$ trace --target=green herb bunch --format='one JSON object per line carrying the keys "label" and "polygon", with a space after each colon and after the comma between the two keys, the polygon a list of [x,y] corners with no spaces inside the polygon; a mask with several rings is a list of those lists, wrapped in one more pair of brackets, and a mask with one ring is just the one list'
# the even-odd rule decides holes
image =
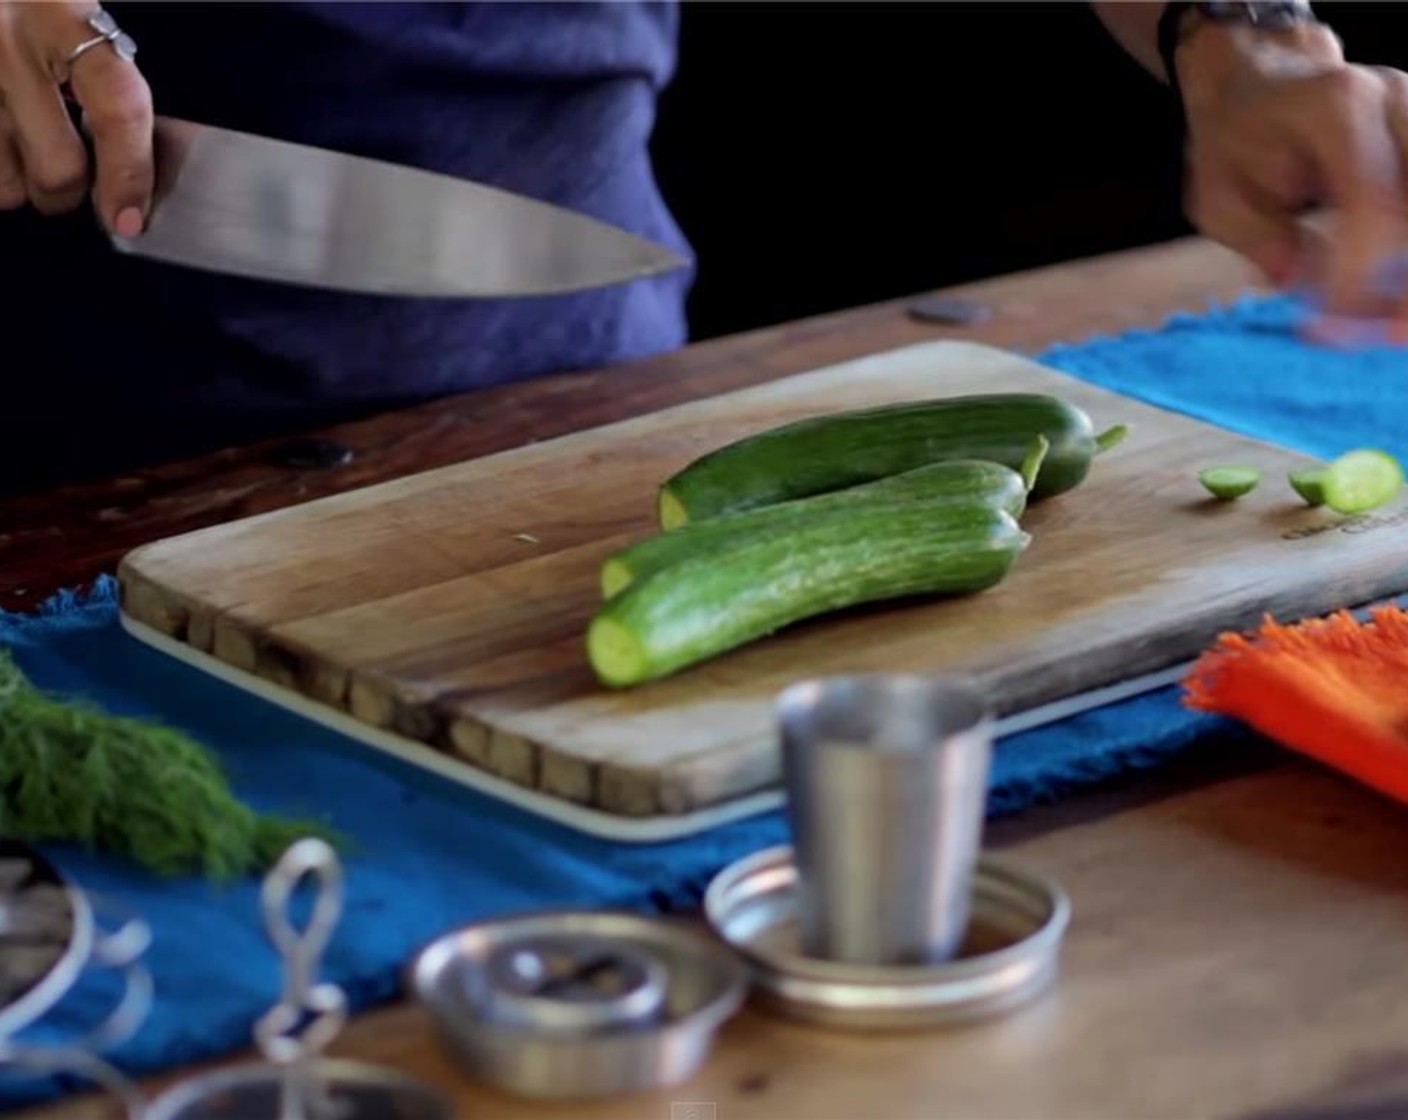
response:
{"label": "green herb bunch", "polygon": [[69,842],[132,859],[151,872],[166,877],[197,874],[219,882],[267,870],[293,841],[312,834],[331,838],[317,825],[259,815],[234,797],[217,760],[204,747],[178,731],[152,721],[116,716],[42,693],[28,681],[8,651],[0,650],[0,834],[32,842]]}

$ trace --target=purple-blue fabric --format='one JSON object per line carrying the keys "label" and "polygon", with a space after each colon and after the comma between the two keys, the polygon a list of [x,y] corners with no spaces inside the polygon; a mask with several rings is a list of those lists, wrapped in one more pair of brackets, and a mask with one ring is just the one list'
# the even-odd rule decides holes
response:
{"label": "purple-blue fabric", "polygon": [[[111,252],[87,209],[69,218],[42,218],[32,211],[0,213],[0,258],[26,281],[4,286],[0,307],[7,334],[18,330],[37,364],[28,377],[6,376],[7,415],[23,414],[42,451],[20,451],[10,437],[0,443],[0,485],[38,486],[51,463],[71,472],[114,470],[487,385],[589,368],[671,350],[686,340],[685,301],[693,269],[583,293],[508,300],[416,300],[314,291],[158,265]],[[586,214],[692,255],[657,186],[648,151],[658,97],[676,66],[678,11],[674,3],[114,3],[107,7],[139,43],[139,61],[160,113],[471,178]]]}

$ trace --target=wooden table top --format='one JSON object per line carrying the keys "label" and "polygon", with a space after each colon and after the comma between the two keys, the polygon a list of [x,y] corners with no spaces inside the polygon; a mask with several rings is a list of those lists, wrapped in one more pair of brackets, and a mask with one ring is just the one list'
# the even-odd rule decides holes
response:
{"label": "wooden table top", "polygon": [[[747,1009],[724,1027],[711,1058],[692,1081],[674,1091],[583,1106],[541,1106],[500,1096],[461,1077],[436,1046],[424,1015],[402,1005],[355,1019],[333,1052],[410,1071],[452,1093],[464,1118],[666,1120],[673,1102],[712,1104],[716,1120],[1036,1120],[1182,1120],[1235,1117],[1408,1084],[1408,963],[1408,813],[1345,780],[1267,747],[1214,758],[1204,751],[1153,773],[993,823],[986,844],[1059,879],[1074,904],[1061,983],[1047,998],[1010,1017],[974,1027],[884,1036],[821,1031]],[[271,464],[267,445],[96,484],[0,502],[0,605],[22,608],[58,587],[88,580],[143,541],[662,407],[929,337],[965,337],[1020,349],[1158,322],[1173,309],[1197,309],[1243,290],[1249,276],[1241,263],[1220,249],[1193,240],[955,288],[993,309],[990,321],[962,330],[915,322],[899,301],[710,342],[630,367],[494,390],[333,430],[357,454],[351,465],[327,472],[294,471]],[[24,1114],[36,1120],[96,1120],[110,1112],[82,1099]]]}

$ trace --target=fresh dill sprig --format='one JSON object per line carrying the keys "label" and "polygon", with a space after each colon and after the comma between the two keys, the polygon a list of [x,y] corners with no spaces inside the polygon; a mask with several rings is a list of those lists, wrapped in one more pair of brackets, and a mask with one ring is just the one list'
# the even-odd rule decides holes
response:
{"label": "fresh dill sprig", "polygon": [[183,733],[154,721],[108,714],[84,704],[44,694],[29,682],[8,651],[0,650],[0,834],[29,842],[67,842],[133,859],[145,869],[164,877],[200,874],[217,882],[267,870],[293,841],[308,835],[334,839],[321,825],[260,815],[235,797],[215,756]]}

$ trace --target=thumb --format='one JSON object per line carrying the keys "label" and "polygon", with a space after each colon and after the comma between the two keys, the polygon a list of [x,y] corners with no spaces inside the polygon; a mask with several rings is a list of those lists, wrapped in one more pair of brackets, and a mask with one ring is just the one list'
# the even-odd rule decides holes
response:
{"label": "thumb", "polygon": [[71,79],[72,88],[84,111],[85,122],[93,140],[96,168],[96,198],[98,210],[107,226],[120,236],[129,237],[139,235],[150,211],[153,186],[153,110],[150,89],[138,70],[129,62],[108,51],[96,51],[82,58]]}

